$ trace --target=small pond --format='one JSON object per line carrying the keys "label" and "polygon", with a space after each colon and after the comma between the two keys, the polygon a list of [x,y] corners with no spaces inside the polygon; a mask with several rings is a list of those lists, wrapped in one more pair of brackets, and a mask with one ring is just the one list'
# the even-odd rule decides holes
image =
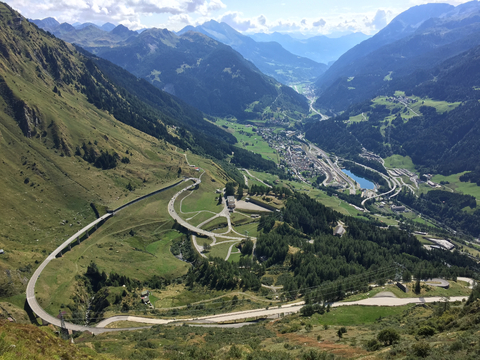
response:
{"label": "small pond", "polygon": [[342,169],[342,173],[343,172],[358,183],[362,189],[368,189],[373,190],[375,186],[376,185],[372,182],[363,178],[357,176],[352,173],[348,170],[344,169]]}

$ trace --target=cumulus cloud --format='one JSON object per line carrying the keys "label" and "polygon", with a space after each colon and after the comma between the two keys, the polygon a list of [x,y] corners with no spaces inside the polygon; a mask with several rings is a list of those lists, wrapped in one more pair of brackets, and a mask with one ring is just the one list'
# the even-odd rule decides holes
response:
{"label": "cumulus cloud", "polygon": [[291,32],[301,30],[301,26],[299,26],[296,22],[287,20],[278,20],[275,24],[275,25],[270,28],[271,31],[286,32]]}
{"label": "cumulus cloud", "polygon": [[115,21],[120,23],[138,24],[142,16],[158,15],[162,14],[175,16],[189,14],[195,14],[205,16],[209,15],[211,12],[223,9],[227,6],[220,0],[34,0],[9,0],[11,6],[20,11],[26,16],[30,18],[41,18],[49,16],[54,16],[60,21],[74,22],[75,21]]}
{"label": "cumulus cloud", "polygon": [[265,16],[264,15],[260,15],[257,19],[258,23],[263,26],[267,25],[266,24],[266,20],[267,21]]}
{"label": "cumulus cloud", "polygon": [[241,13],[237,12],[226,12],[219,20],[219,22],[224,22],[233,28],[239,31],[247,31],[251,29],[254,29],[258,27],[256,23],[253,21],[249,19],[245,19],[241,17]]}
{"label": "cumulus cloud", "polygon": [[384,10],[378,10],[372,20],[365,23],[366,26],[376,28],[374,29],[379,30],[383,28],[387,25],[387,12]]}
{"label": "cumulus cloud", "polygon": [[314,21],[312,25],[315,27],[324,27],[326,25],[326,21],[324,19],[320,19],[316,21]]}

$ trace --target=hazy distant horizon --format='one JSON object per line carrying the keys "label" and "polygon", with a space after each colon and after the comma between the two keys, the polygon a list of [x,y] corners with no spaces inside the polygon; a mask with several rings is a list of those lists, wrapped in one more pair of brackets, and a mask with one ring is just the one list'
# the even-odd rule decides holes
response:
{"label": "hazy distant horizon", "polygon": [[61,23],[66,22],[72,24],[90,22],[100,25],[109,22],[116,25],[121,24],[133,30],[148,28],[166,28],[171,31],[178,31],[188,25],[198,26],[212,19],[226,23],[236,30],[245,34],[278,32],[290,34],[294,37],[324,35],[331,37],[337,37],[351,33],[361,32],[367,35],[373,35],[384,27],[397,15],[413,6],[433,2],[442,2],[454,5],[467,2],[466,0],[431,1],[421,0],[365,0],[361,2],[350,0],[338,0],[333,3],[320,3],[315,0],[303,0],[300,7],[297,1],[288,0],[280,1],[266,0],[259,2],[232,0],[87,0],[35,0],[8,0],[7,3],[27,17],[33,19],[43,19],[51,16]]}

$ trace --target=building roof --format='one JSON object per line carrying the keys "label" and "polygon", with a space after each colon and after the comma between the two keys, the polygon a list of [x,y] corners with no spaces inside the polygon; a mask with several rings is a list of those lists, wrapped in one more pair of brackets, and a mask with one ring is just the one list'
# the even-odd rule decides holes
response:
{"label": "building roof", "polygon": [[334,233],[332,234],[342,236],[345,232],[345,230],[343,226],[342,225],[338,225],[334,230]]}
{"label": "building roof", "polygon": [[448,250],[454,249],[455,245],[448,241],[443,239],[439,239],[429,238],[427,239],[435,243],[439,246]]}

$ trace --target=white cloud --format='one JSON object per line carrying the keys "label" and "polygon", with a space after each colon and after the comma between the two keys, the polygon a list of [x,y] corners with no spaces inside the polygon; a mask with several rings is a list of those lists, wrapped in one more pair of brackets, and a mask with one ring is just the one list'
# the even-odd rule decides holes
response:
{"label": "white cloud", "polygon": [[326,25],[326,21],[324,19],[320,19],[316,21],[314,21],[312,25],[315,27],[324,27]]}
{"label": "white cloud", "polygon": [[37,0],[33,1],[23,0],[10,0],[9,4],[27,17],[37,19],[37,18],[54,17],[61,22],[107,21],[116,22],[124,24],[130,24],[136,27],[141,27],[140,20],[141,17],[154,15],[170,15],[174,16],[190,14],[194,14],[206,16],[213,12],[226,8],[225,4],[220,0]]}
{"label": "white cloud", "polygon": [[259,24],[257,23],[258,19],[253,20],[249,19],[242,18],[242,14],[238,12],[227,12],[220,17],[219,22],[224,22],[230,26],[238,31],[244,32],[249,30],[258,28]]}
{"label": "white cloud", "polygon": [[366,27],[371,27],[377,30],[379,30],[383,28],[387,25],[387,12],[384,10],[378,10],[375,15],[373,19],[370,21],[365,22]]}
{"label": "white cloud", "polygon": [[[283,8],[284,4],[286,13],[277,10],[278,17],[274,18],[270,15],[245,13],[250,9],[246,1],[234,4],[230,1],[228,9],[222,0],[5,0],[13,7],[29,18],[36,18],[54,17],[61,22],[107,22],[120,23],[133,29],[145,27],[166,27],[171,30],[179,30],[188,24],[197,25],[213,18],[218,21],[224,21],[237,30],[243,32],[301,32],[305,34],[326,34],[350,31],[359,31],[369,34],[374,34],[385,26],[397,15],[411,6],[431,2],[444,2],[456,5],[467,2],[469,0],[399,0],[394,7],[377,9],[367,4],[343,7],[339,4],[328,7],[319,7],[322,12],[320,17],[318,10],[308,8],[289,13],[286,4],[281,2],[277,8]],[[300,5],[295,8],[300,9]]]}
{"label": "white cloud", "polygon": [[298,31],[302,29],[302,27],[294,21],[286,20],[281,19],[275,22],[273,26],[269,29],[270,31],[285,32],[293,32]]}
{"label": "white cloud", "polygon": [[260,15],[257,19],[257,20],[260,25],[265,26],[266,24],[266,17],[264,15]]}

